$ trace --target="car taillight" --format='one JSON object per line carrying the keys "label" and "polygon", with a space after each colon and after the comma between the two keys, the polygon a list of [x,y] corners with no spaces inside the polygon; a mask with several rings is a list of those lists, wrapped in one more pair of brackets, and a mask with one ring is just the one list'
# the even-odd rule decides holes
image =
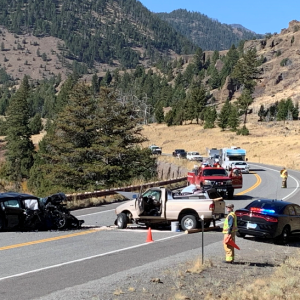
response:
{"label": "car taillight", "polygon": [[263,216],[263,217],[266,221],[271,222],[277,223],[278,221],[279,220],[275,217],[267,216]]}
{"label": "car taillight", "polygon": [[214,211],[215,207],[215,205],[213,202],[211,205],[210,203],[209,209],[210,211]]}
{"label": "car taillight", "polygon": [[249,212],[240,212],[236,211],[236,213],[235,213],[237,217],[248,216],[249,216]]}

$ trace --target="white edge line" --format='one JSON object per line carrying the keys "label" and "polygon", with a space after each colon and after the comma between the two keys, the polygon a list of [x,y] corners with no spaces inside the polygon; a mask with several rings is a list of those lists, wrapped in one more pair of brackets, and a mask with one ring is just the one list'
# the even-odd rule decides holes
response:
{"label": "white edge line", "polygon": [[[291,177],[296,183],[296,187],[291,193],[281,199],[284,200],[290,197],[295,193],[296,193],[297,189],[299,189],[299,181],[294,177],[290,175],[288,176]],[[277,170],[263,166],[259,165],[254,165],[255,166],[271,170],[277,172],[279,171]],[[253,164],[251,164],[252,167]]]}
{"label": "white edge line", "polygon": [[[1,281],[12,278],[19,277],[29,274],[36,273],[42,271],[51,269],[63,266],[68,265],[79,262],[108,255],[121,252],[140,247],[145,246],[152,244],[153,243],[142,243],[144,244],[140,244],[133,246],[128,247],[121,249],[115,250],[108,252],[96,255],[83,258],[58,264],[42,268],[37,269],[8,276],[0,278],[0,282]],[[153,242],[160,242],[166,240],[180,237],[186,234],[182,233],[177,235],[160,239],[159,239]]]}

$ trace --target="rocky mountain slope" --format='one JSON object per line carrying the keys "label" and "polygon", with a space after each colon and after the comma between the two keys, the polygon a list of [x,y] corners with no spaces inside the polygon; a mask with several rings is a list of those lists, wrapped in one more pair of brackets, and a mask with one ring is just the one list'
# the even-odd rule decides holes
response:
{"label": "rocky mountain slope", "polygon": [[[281,33],[268,36],[264,39],[250,40],[245,42],[244,47],[244,52],[254,47],[257,51],[257,56],[264,58],[264,62],[261,66],[261,74],[256,86],[254,94],[254,102],[252,106],[253,111],[257,113],[261,104],[267,106],[283,99],[291,98],[295,104],[300,98],[300,84],[299,86],[300,78],[300,22],[295,20],[290,22],[288,28],[282,30]],[[229,94],[233,94],[233,98],[237,98],[241,93],[232,90],[228,80],[221,89],[212,91],[213,95],[220,103],[225,102]],[[216,61],[216,67],[220,62],[221,61]]]}
{"label": "rocky mountain slope", "polygon": [[246,40],[258,38],[262,38],[263,35],[254,33],[240,25],[231,25],[220,23],[219,21],[212,19],[205,15],[198,12],[192,12],[182,9],[172,11],[171,13],[159,13],[156,15],[163,20],[167,21],[171,26],[179,32],[187,37],[204,50],[222,50],[229,49],[232,44],[238,45],[240,40]]}

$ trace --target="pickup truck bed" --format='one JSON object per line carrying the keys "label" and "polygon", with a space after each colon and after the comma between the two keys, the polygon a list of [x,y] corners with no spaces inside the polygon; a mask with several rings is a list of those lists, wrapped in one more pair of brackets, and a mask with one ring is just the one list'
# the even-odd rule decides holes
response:
{"label": "pickup truck bed", "polygon": [[165,188],[151,188],[136,198],[123,204],[117,207],[115,211],[117,215],[116,225],[117,224],[119,228],[126,228],[127,224],[133,222],[137,224],[141,223],[150,226],[157,224],[166,225],[170,225],[172,221],[179,221],[183,230],[193,229],[200,225],[200,215],[204,217],[204,226],[208,228],[212,220],[220,219],[225,213],[225,202],[218,192],[214,189],[208,190],[198,194],[182,195],[171,191]]}

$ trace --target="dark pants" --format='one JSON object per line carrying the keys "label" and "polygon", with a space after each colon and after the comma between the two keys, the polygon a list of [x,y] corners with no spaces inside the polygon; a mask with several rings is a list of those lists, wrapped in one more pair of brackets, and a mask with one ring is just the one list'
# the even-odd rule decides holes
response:
{"label": "dark pants", "polygon": [[287,188],[287,178],[283,178],[282,181],[282,188]]}

